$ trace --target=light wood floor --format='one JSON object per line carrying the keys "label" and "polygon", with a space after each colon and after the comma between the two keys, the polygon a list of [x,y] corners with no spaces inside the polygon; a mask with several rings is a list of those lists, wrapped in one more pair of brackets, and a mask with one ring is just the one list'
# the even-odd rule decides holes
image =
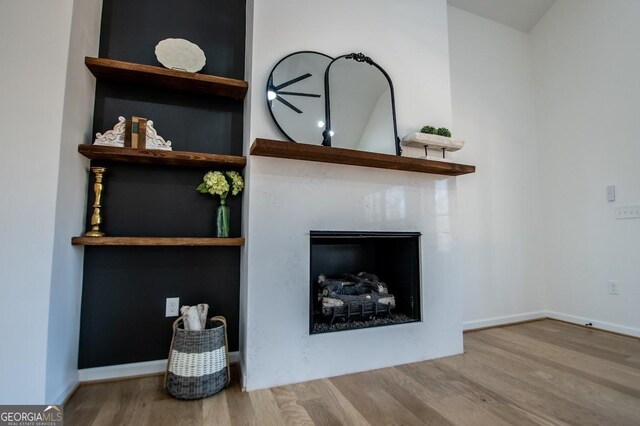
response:
{"label": "light wood floor", "polygon": [[241,391],[236,377],[228,389],[210,398],[187,402],[174,399],[163,392],[161,376],[81,386],[64,408],[66,425],[176,425],[180,424],[331,425],[422,425],[532,425],[640,425],[640,340],[587,329],[550,320],[467,333],[464,338],[466,354],[430,361],[247,393]]}

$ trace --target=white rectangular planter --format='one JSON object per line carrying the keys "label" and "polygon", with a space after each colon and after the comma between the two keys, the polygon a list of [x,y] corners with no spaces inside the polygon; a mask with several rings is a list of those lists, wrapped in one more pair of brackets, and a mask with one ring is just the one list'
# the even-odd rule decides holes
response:
{"label": "white rectangular planter", "polygon": [[428,134],[417,132],[415,132],[403,137],[401,145],[406,146],[420,148],[424,148],[426,145],[428,148],[439,149],[444,149],[447,151],[457,151],[463,148],[464,144],[464,140],[456,139],[432,134]]}

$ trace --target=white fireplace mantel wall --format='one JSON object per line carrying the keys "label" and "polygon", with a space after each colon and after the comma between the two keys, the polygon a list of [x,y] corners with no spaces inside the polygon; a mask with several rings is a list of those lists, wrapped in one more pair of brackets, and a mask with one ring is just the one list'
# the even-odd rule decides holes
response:
{"label": "white fireplace mantel wall", "polygon": [[[244,195],[243,230],[248,242],[243,252],[241,293],[240,348],[245,387],[250,390],[434,358],[462,352],[462,292],[456,269],[455,217],[456,213],[456,178],[423,174],[266,158],[250,157],[246,168],[247,190]],[[270,70],[281,57],[298,50],[315,50],[335,56],[350,52],[362,52],[375,59],[392,77],[396,94],[399,136],[414,130],[427,122],[448,127],[451,122],[451,102],[446,0],[402,0],[391,2],[383,0],[330,0],[319,3],[309,0],[251,1],[247,3],[247,78],[251,83],[245,110],[245,153],[255,137],[282,139],[267,110],[264,92]],[[423,321],[419,323],[310,336],[308,332],[309,230],[418,231],[422,233],[421,253]]]}

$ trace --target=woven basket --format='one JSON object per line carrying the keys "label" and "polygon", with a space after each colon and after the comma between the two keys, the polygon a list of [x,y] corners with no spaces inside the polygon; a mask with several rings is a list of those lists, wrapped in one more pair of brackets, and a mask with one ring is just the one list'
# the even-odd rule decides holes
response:
{"label": "woven basket", "polygon": [[185,331],[182,318],[175,321],[173,325],[173,335],[165,379],[165,388],[173,396],[180,399],[200,399],[215,394],[227,386],[230,381],[230,371],[225,317],[219,316],[210,318],[207,329],[200,331]]}

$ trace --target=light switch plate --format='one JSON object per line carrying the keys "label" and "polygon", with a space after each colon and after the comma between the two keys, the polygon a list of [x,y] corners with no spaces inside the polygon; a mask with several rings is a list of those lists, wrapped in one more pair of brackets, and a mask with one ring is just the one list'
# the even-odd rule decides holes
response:
{"label": "light switch plate", "polygon": [[607,187],[607,199],[610,203],[611,202],[615,201],[616,197],[615,189],[615,185],[610,185],[608,186]]}

